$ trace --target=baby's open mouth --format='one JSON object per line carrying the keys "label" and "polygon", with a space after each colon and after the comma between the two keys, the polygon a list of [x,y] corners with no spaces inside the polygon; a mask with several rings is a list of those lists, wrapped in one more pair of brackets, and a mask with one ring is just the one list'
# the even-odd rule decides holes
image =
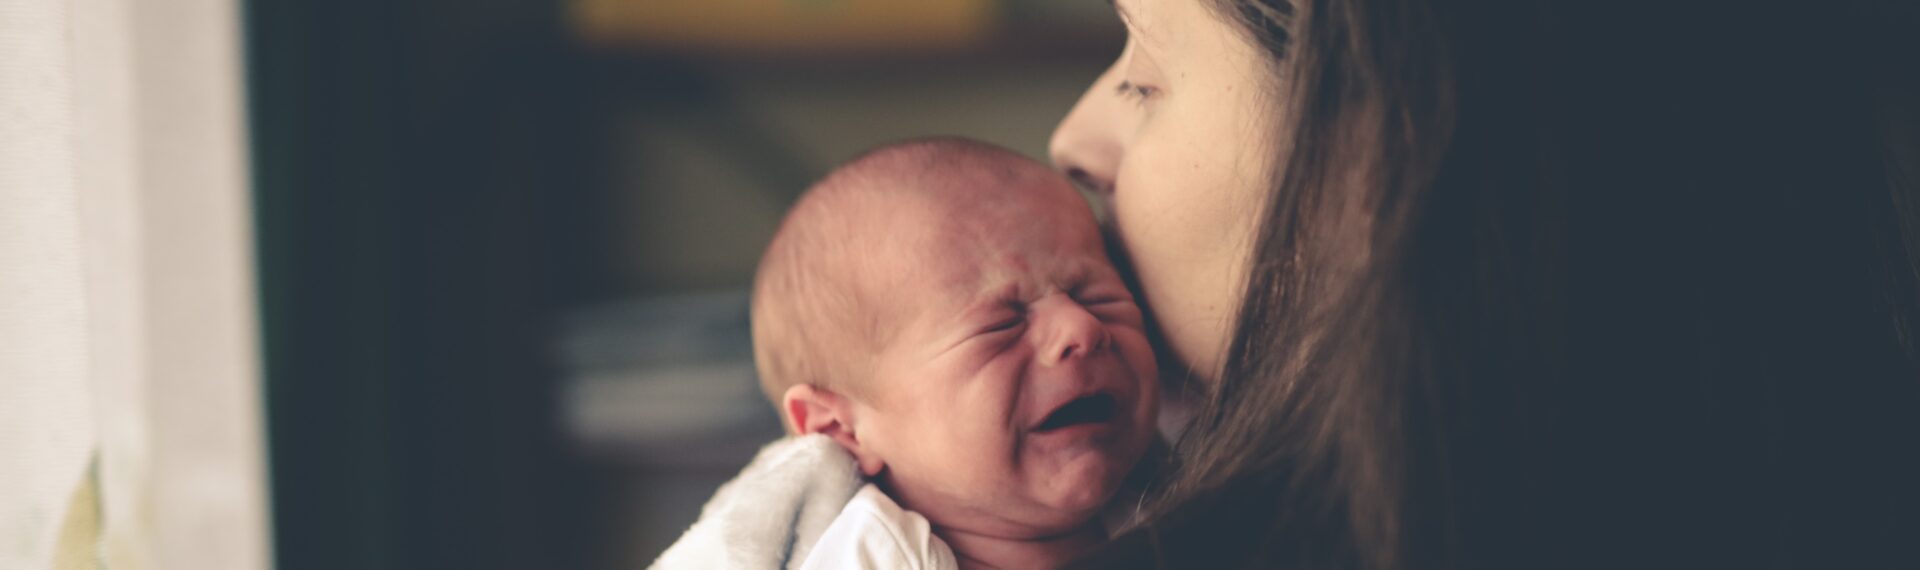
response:
{"label": "baby's open mouth", "polygon": [[1048,415],[1040,425],[1034,429],[1038,432],[1045,432],[1081,424],[1104,423],[1111,421],[1117,412],[1117,401],[1112,395],[1105,393],[1098,393],[1074,399]]}

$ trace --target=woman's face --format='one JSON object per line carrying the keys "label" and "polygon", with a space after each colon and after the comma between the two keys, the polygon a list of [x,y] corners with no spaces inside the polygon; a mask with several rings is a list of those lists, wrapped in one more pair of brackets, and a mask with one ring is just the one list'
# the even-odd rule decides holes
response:
{"label": "woman's face", "polygon": [[1274,148],[1270,142],[1275,112],[1268,95],[1271,74],[1264,52],[1246,39],[1238,27],[1217,17],[1204,3],[1187,0],[1116,0],[1115,5],[1130,34],[1120,58],[1093,84],[1055,131],[1050,149],[1054,163],[1099,197],[1114,233],[1130,260],[1147,306],[1175,357],[1205,379],[1217,377],[1244,284],[1252,233],[1264,201]]}

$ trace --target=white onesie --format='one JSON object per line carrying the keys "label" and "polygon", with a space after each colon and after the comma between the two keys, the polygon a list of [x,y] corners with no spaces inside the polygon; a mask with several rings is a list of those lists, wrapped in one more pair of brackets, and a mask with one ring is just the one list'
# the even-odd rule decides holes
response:
{"label": "white onesie", "polygon": [[930,523],[920,515],[902,508],[876,486],[870,483],[860,488],[815,543],[799,568],[804,570],[873,569],[958,570],[957,560],[949,547],[931,532]]}

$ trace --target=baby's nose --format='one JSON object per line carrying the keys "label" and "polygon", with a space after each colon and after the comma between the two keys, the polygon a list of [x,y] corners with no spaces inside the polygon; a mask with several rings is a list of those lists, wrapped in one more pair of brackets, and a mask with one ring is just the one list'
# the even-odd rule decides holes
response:
{"label": "baby's nose", "polygon": [[1045,334],[1041,335],[1040,356],[1044,364],[1053,365],[1084,357],[1105,349],[1110,340],[1104,323],[1077,302],[1064,295],[1055,295],[1030,306],[1030,310],[1045,323]]}

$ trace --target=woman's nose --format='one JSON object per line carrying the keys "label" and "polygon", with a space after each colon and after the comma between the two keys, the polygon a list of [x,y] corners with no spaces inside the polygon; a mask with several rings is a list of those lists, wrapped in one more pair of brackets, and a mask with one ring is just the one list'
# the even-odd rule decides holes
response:
{"label": "woman's nose", "polygon": [[1052,296],[1029,305],[1029,312],[1036,321],[1043,324],[1039,350],[1042,364],[1055,365],[1085,357],[1106,349],[1110,340],[1105,324],[1068,296],[1063,294]]}
{"label": "woman's nose", "polygon": [[1137,112],[1123,97],[1115,95],[1116,87],[1121,80],[1118,61],[1094,82],[1058,126],[1050,142],[1050,155],[1057,168],[1088,190],[1105,196],[1112,194],[1115,176],[1124,153],[1125,135],[1132,132]]}

